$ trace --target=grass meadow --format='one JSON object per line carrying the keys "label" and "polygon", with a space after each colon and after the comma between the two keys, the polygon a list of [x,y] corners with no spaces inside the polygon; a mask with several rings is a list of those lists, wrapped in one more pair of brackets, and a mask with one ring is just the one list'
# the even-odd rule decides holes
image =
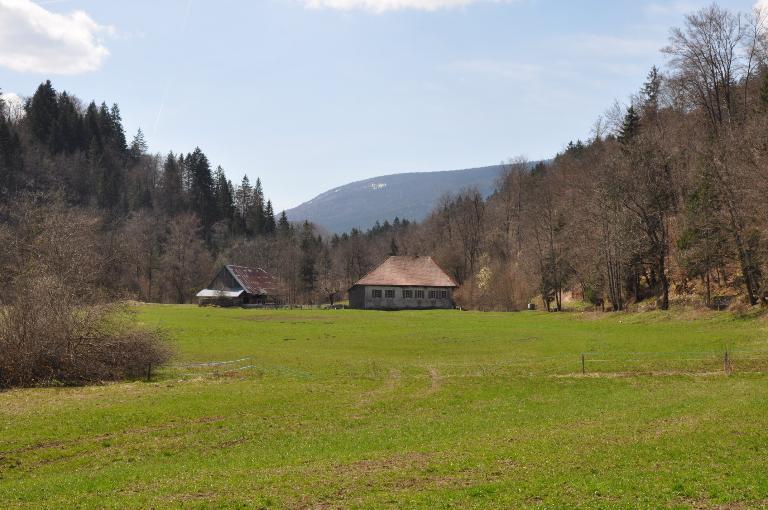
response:
{"label": "grass meadow", "polygon": [[169,330],[178,353],[172,366],[155,372],[152,380],[87,387],[24,389],[0,393],[0,508],[434,508],[735,509],[768,508],[768,318],[697,312],[618,314],[481,313],[452,311],[402,312],[220,309],[189,306],[137,305],[138,321]]}

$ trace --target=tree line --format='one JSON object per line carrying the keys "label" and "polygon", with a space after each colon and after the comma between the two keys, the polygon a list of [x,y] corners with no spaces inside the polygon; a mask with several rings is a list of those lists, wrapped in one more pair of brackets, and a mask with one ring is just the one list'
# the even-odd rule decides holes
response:
{"label": "tree line", "polygon": [[493,196],[485,200],[472,190],[447,199],[422,226],[418,237],[428,243],[420,250],[433,253],[463,286],[461,293],[466,302],[483,307],[520,307],[536,295],[547,309],[562,310],[564,297],[572,293],[600,307],[619,311],[639,302],[668,309],[672,298],[715,306],[742,298],[747,305],[768,304],[768,272],[766,196],[768,181],[768,54],[765,13],[759,10],[746,14],[730,11],[714,4],[687,15],[683,27],[672,29],[668,45],[662,50],[667,60],[663,71],[655,67],[626,107],[616,104],[596,121],[590,140],[572,142],[548,164],[530,165],[523,161],[511,161]]}
{"label": "tree line", "polygon": [[735,299],[753,306],[768,299],[765,197],[768,185],[768,49],[763,12],[740,13],[712,5],[687,15],[683,26],[671,30],[664,68],[653,68],[626,106],[615,102],[595,123],[589,139],[570,142],[553,160],[533,165],[521,158],[509,161],[490,198],[470,189],[443,198],[426,220],[416,223],[396,218],[364,231],[356,229],[341,235],[324,234],[312,223],[294,224],[283,214],[276,216],[258,178],[252,185],[247,176],[235,187],[198,147],[188,154],[150,155],[141,130],[127,143],[117,105],[82,105],[75,97],[44,82],[26,103],[23,116],[0,115],[0,198],[6,206],[5,220],[18,200],[51,201],[99,218],[100,245],[110,273],[103,283],[114,293],[144,301],[189,302],[221,263],[255,265],[275,273],[285,284],[286,298],[293,302],[331,302],[344,297],[345,290],[389,255],[431,255],[462,286],[456,297],[466,307],[518,310],[535,298],[547,309],[562,310],[571,296],[603,309],[622,310],[641,304],[667,309],[674,300],[702,302],[714,307]]}

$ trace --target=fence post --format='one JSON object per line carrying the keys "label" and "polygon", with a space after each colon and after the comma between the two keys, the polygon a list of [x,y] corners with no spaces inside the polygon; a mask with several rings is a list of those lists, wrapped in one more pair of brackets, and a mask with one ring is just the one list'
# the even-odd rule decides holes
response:
{"label": "fence post", "polygon": [[151,381],[151,375],[152,365],[153,364],[149,363],[147,369],[147,380],[148,382]]}
{"label": "fence post", "polygon": [[581,360],[582,372],[583,376],[586,372],[585,371],[585,356],[582,352],[581,356]]}
{"label": "fence post", "polygon": [[729,352],[727,347],[725,352],[724,359],[724,371],[728,376],[731,372],[731,368],[730,357]]}

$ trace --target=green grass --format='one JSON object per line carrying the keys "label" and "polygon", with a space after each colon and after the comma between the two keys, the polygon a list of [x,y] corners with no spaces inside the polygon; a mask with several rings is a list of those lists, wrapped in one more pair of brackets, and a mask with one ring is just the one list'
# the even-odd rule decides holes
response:
{"label": "green grass", "polygon": [[[178,350],[178,359],[151,382],[140,381],[83,388],[24,389],[0,393],[0,508],[650,508],[768,508],[768,322],[759,317],[651,312],[633,315],[456,312],[270,311],[159,306],[138,306],[140,321],[168,329]],[[733,375],[724,375],[722,355],[727,347],[733,358]],[[581,353],[586,353],[586,375],[581,375]],[[219,366],[202,363],[240,360]]]}

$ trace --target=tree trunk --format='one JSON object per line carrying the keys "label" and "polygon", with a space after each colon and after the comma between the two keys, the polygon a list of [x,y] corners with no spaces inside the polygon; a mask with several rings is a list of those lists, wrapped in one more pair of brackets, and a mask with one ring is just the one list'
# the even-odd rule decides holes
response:
{"label": "tree trunk", "polygon": [[662,254],[658,262],[658,269],[659,273],[658,277],[661,284],[662,289],[661,310],[669,310],[669,281],[665,269],[665,256]]}

